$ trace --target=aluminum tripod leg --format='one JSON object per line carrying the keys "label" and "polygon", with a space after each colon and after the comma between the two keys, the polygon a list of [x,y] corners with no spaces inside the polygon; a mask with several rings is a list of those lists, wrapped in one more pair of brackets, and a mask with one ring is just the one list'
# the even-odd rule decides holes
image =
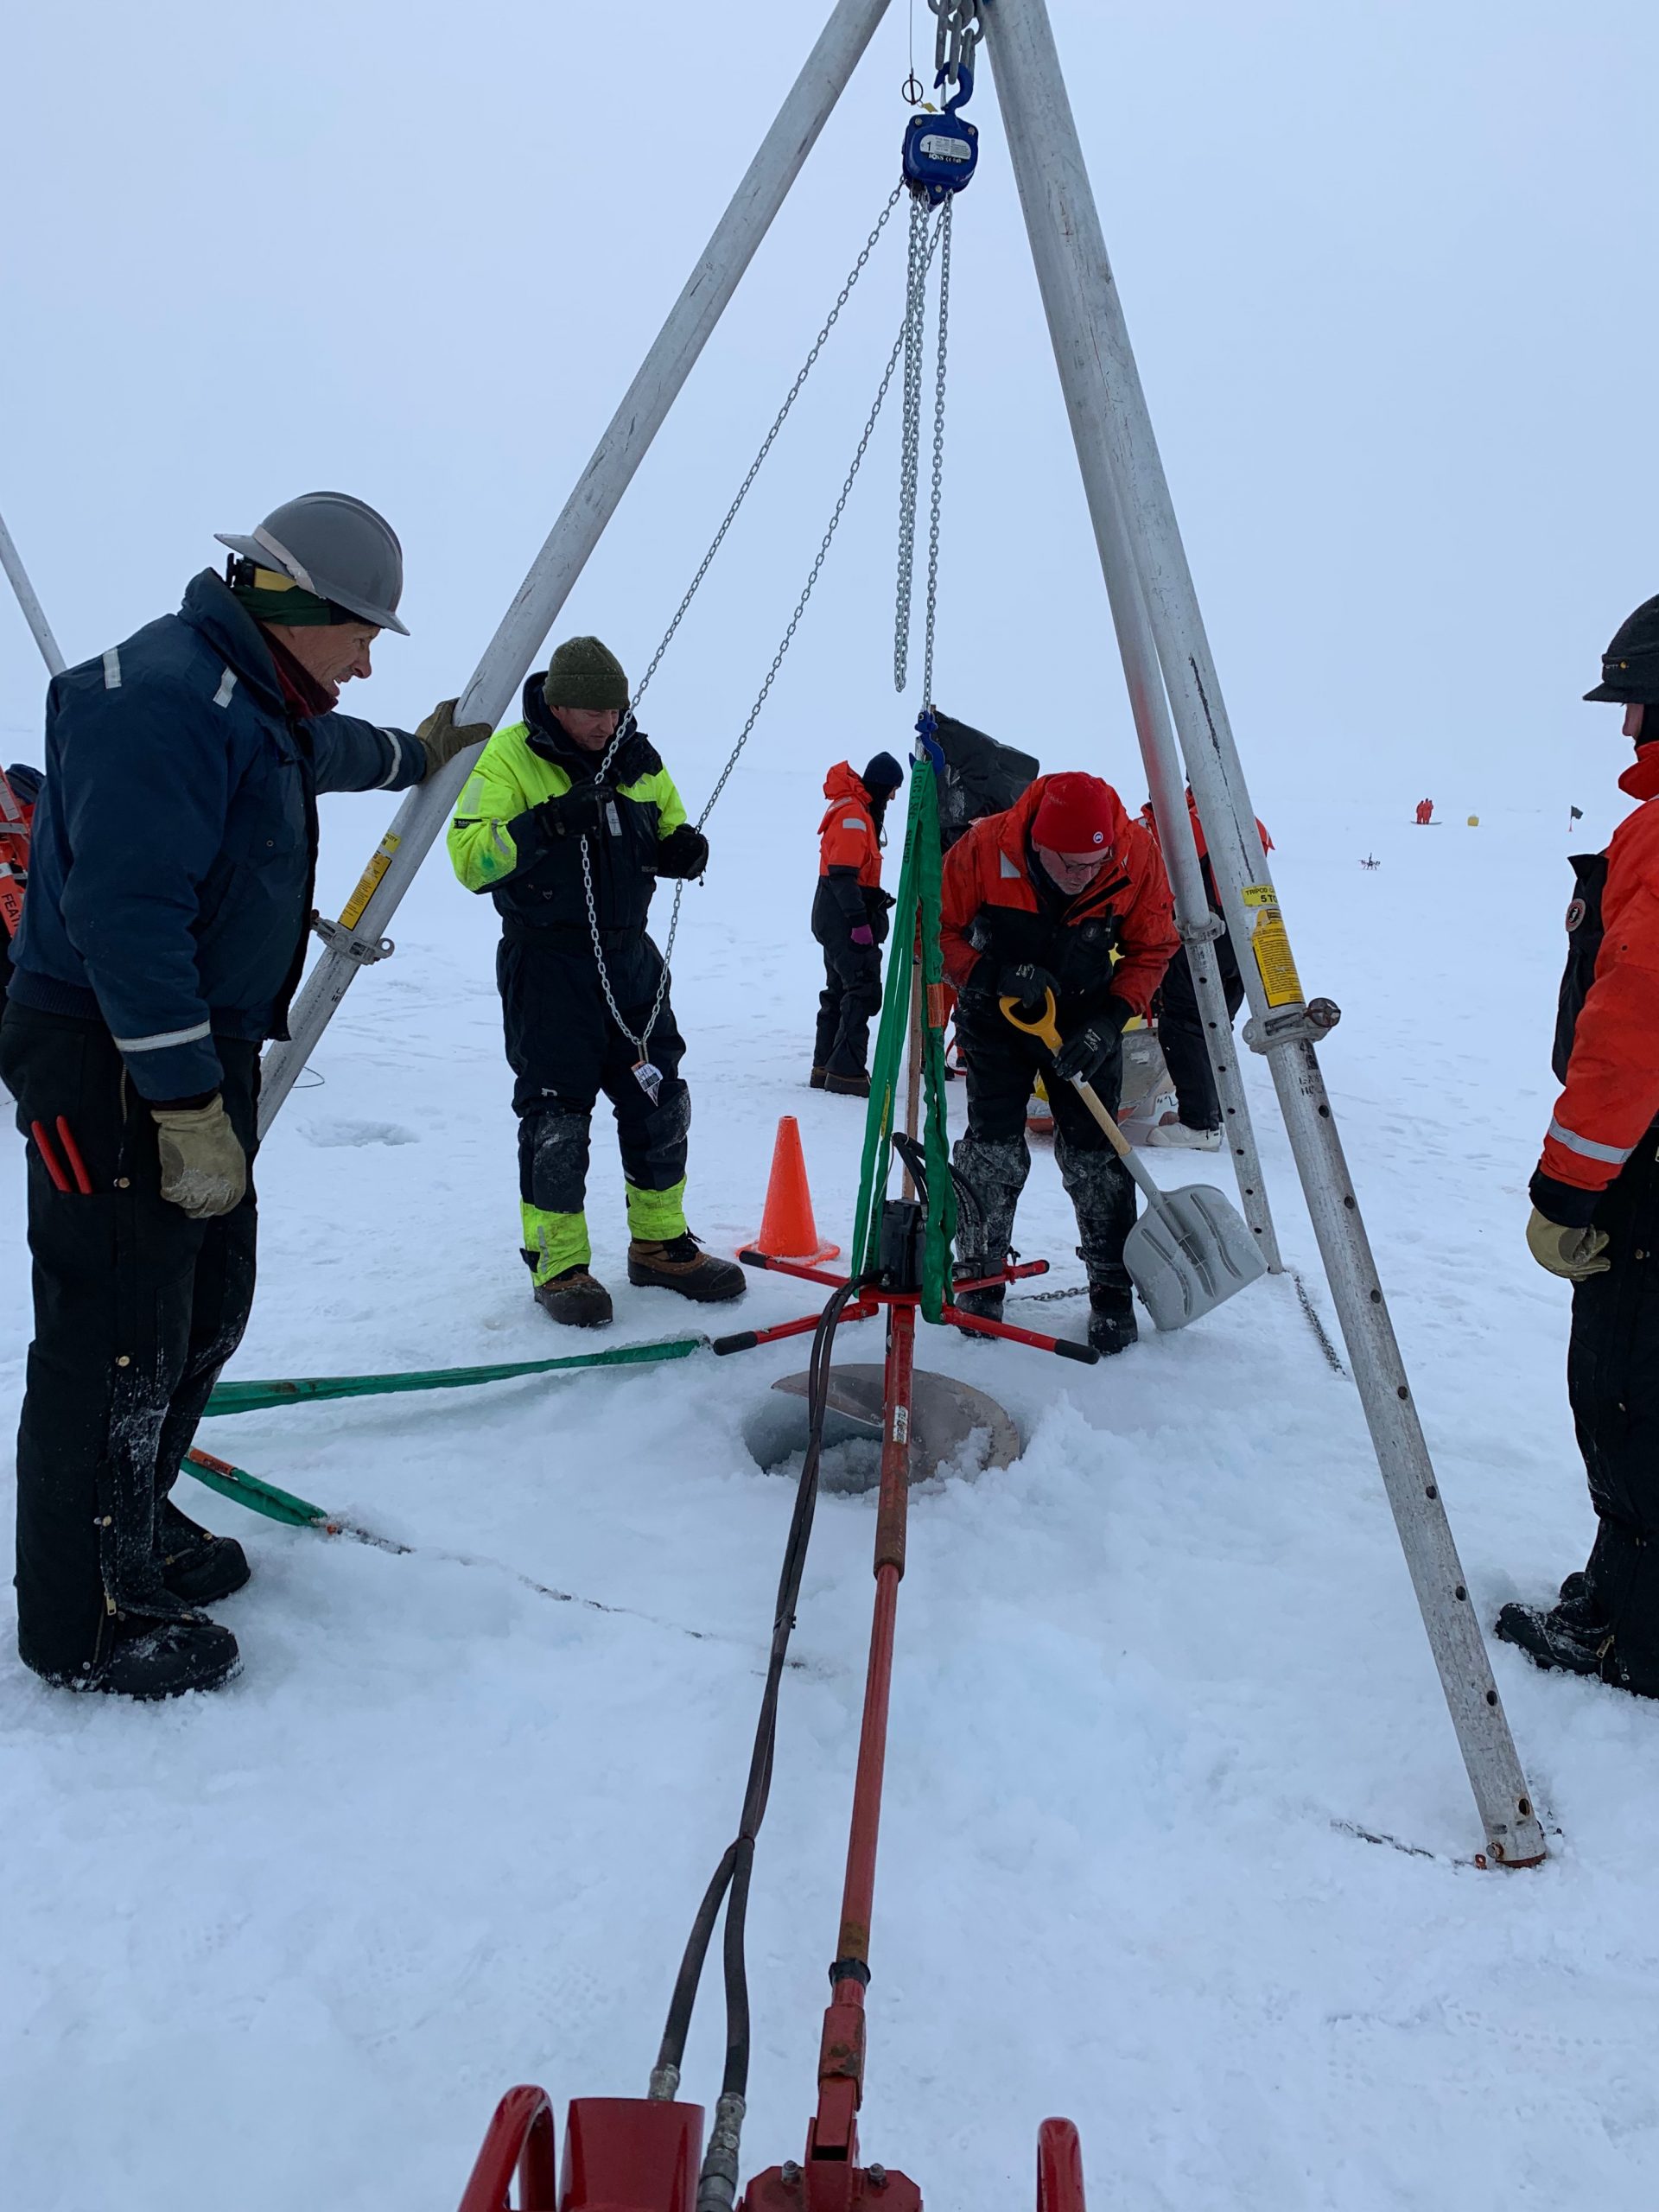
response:
{"label": "aluminum tripod leg", "polygon": [[[840,0],[695,269],[466,689],[457,719],[496,724],[512,702],[526,672],[775,216],[885,12],[889,0]],[[292,1010],[290,1041],[271,1047],[263,1063],[259,1127],[266,1131],[360,967],[378,956],[384,931],[428,852],[448,820],[475,756],[469,753],[409,793]]]}
{"label": "aluminum tripod leg", "polygon": [[0,518],[0,563],[12,586],[22,611],[51,676],[61,673],[67,664],[3,518]]}
{"label": "aluminum tripod leg", "polygon": [[[1106,447],[1090,433],[1081,411],[1070,406],[1075,438],[1135,725],[1174,898],[1176,918],[1190,961],[1198,1007],[1244,1215],[1272,1273],[1283,1270],[1213,940],[1219,925],[1210,908],[1191,823],[1157,652]],[[1026,171],[1016,162],[1023,200]],[[1050,310],[1057,351],[1061,339]]]}
{"label": "aluminum tripod leg", "polygon": [[[1348,1175],[1238,757],[1230,734],[1070,106],[1045,0],[982,0],[987,42],[1042,294],[1104,563],[1114,557],[1110,512],[1119,503],[1214,870],[1289,1136],[1388,1495],[1493,1860],[1512,1866],[1543,1857],[1546,1844],[1492,1677]],[[1168,736],[1149,722],[1141,734],[1161,750]]]}

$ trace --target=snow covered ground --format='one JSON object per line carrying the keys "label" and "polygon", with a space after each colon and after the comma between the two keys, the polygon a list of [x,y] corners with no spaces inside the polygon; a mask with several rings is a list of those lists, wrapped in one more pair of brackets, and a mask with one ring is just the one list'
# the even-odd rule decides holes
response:
{"label": "snow covered ground", "polygon": [[[1091,1371],[925,1332],[921,1359],[998,1394],[1029,1439],[1015,1465],[918,1493],[905,1589],[874,1941],[865,2150],[965,2212],[1030,2203],[1036,2124],[1058,2111],[1081,2125],[1093,2204],[1262,2212],[1652,2205],[1659,2189],[1652,1862],[1655,1708],[1495,1658],[1554,1855],[1535,1874],[1475,1872],[1476,1819],[1351,1385],[1327,1370],[1287,1281],[1271,1281],[1202,1324]],[[642,2093],[690,1914],[735,1820],[791,1491],[747,1458],[744,1416],[801,1352],[786,1346],[730,1360],[212,1422],[207,1447],[409,1546],[402,1554],[279,1529],[198,1491],[185,1500],[249,1544],[256,1579],[224,1611],[247,1662],[227,1694],[147,1711],[50,1694],[20,1669],[0,1618],[1,2201],[41,2212],[453,2206],[495,2096],[520,2078],[570,2093]],[[1322,1058],[1481,1617],[1581,1561],[1590,1527],[1561,1383],[1567,1296],[1526,1258],[1524,1186],[1553,1090],[1546,1064],[1567,879],[1565,820],[1516,810],[1418,831],[1407,791],[1391,814],[1261,790],[1304,979],[1345,1009]],[[236,1375],[294,1375],[529,1358],[556,1349],[517,1258],[512,1135],[490,960],[494,921],[436,863],[399,917],[397,958],[360,981],[262,1157],[263,1286]],[[804,1089],[816,957],[805,929],[818,775],[846,734],[800,716],[764,731],[715,819],[709,882],[688,894],[675,997],[691,1046],[693,1223],[718,1248],[754,1230],[777,1116],[800,1116],[821,1229],[846,1237],[861,1109]],[[871,1501],[821,1503],[750,1920],[756,2040],[745,2171],[800,2152],[835,1931],[870,1598]],[[697,1318],[664,1295],[628,1290],[615,1152],[600,1130],[591,1195],[598,1270],[618,1288],[618,1340],[676,1333]],[[1262,1065],[1247,1069],[1287,1253],[1329,1306]],[[338,903],[387,812],[378,798],[329,809],[324,904]],[[1079,1279],[1058,1175],[1039,1158],[1021,1237]],[[29,1324],[17,1267],[2,1290],[0,1382],[10,1427]],[[686,2093],[711,2101],[719,2063],[713,1990],[694,2038]],[[721,750],[655,731],[697,801]],[[795,1290],[757,1280],[741,1313],[759,1324],[802,1310]],[[21,1148],[5,1146],[3,1202],[17,1218]],[[1166,1180],[1210,1175],[1216,1163],[1154,1158]],[[1081,1332],[1082,1303],[1025,1309]],[[1132,794],[1139,766],[1096,755]]]}

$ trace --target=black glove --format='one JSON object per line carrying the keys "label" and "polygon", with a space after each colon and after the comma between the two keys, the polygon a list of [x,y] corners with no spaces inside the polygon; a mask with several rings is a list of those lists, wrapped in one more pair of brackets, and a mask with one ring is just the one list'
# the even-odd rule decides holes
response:
{"label": "black glove", "polygon": [[1047,969],[1029,962],[1001,968],[998,982],[998,998],[1013,997],[1019,1001],[1017,1011],[1027,1020],[1033,1020],[1044,1014],[1047,994],[1052,994],[1057,1003],[1060,995],[1059,982]]}
{"label": "black glove", "polygon": [[888,915],[896,903],[893,896],[878,887],[867,887],[862,891],[866,922],[871,931],[873,942],[878,946],[885,943],[889,934]]}
{"label": "black glove", "polygon": [[658,841],[653,867],[658,876],[695,880],[704,874],[710,853],[707,838],[691,824],[685,822]]}
{"label": "black glove", "polygon": [[1091,1083],[1120,1053],[1121,1026],[1107,1013],[1064,1040],[1054,1061],[1055,1071],[1063,1080]]}
{"label": "black glove", "polygon": [[579,835],[598,830],[604,806],[615,796],[611,787],[595,780],[575,785],[563,794],[543,801],[531,810],[544,838],[551,839]]}

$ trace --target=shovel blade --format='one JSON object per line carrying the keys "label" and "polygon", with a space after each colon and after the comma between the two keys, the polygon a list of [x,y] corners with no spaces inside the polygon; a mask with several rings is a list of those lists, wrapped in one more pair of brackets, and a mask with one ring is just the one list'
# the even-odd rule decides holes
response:
{"label": "shovel blade", "polygon": [[1254,1235],[1235,1207],[1213,1186],[1198,1185],[1163,1192],[1163,1212],[1144,1211],[1127,1239],[1123,1260],[1135,1287],[1159,1331],[1182,1329],[1241,1291],[1266,1272],[1266,1264]]}

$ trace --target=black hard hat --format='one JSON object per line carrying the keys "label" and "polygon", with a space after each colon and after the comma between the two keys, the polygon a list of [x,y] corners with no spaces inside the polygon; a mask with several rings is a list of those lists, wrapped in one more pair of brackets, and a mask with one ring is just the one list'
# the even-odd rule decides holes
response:
{"label": "black hard hat", "polygon": [[1659,702],[1659,595],[1641,604],[1617,630],[1602,658],[1602,682],[1583,696],[1588,701],[1647,704]]}
{"label": "black hard hat", "polygon": [[403,586],[403,560],[399,540],[386,520],[365,503],[344,493],[323,492],[305,494],[275,509],[251,534],[215,533],[219,541],[238,554],[293,578],[302,588],[380,628],[409,634],[396,613]]}

